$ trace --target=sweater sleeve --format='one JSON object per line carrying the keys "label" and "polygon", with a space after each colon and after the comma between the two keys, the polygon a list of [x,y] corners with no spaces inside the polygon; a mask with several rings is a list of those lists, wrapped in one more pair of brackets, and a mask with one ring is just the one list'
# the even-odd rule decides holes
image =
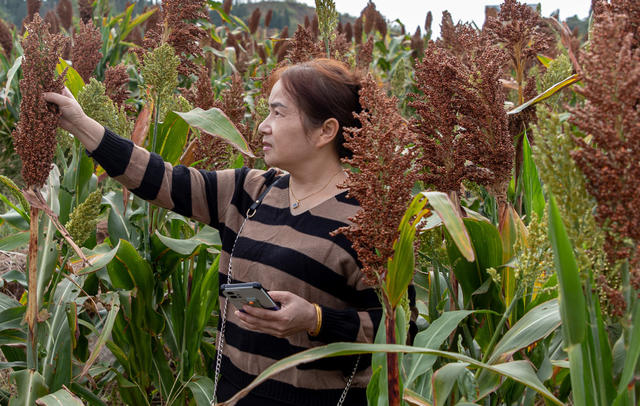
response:
{"label": "sweater sleeve", "polygon": [[[373,308],[361,311],[354,309],[337,310],[322,305],[322,323],[320,333],[315,337],[310,337],[325,343],[340,342],[358,342],[373,343],[382,318],[383,312],[381,307]],[[409,329],[407,337],[408,344],[412,344],[417,331],[416,321],[417,315],[415,286],[412,283],[408,288],[409,307],[411,312],[409,316]]]}
{"label": "sweater sleeve", "polygon": [[216,172],[203,171],[181,165],[173,166],[156,153],[152,153],[128,140],[117,135],[106,128],[105,133],[98,147],[89,155],[104,168],[107,174],[126,187],[139,197],[159,206],[210,225],[219,229],[221,215],[231,201],[238,183],[244,182],[243,170],[228,170]]}
{"label": "sweater sleeve", "polygon": [[320,331],[318,335],[310,338],[326,343],[339,342],[356,342],[373,343],[382,315],[382,308],[376,308],[360,311],[353,309],[338,310],[321,305],[322,311],[322,323]]}

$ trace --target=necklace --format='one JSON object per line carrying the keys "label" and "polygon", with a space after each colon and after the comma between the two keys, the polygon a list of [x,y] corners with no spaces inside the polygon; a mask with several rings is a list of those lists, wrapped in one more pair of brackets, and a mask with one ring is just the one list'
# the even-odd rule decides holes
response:
{"label": "necklace", "polygon": [[291,177],[289,180],[289,189],[294,200],[295,200],[291,205],[292,209],[296,209],[300,207],[302,201],[310,197],[319,193],[324,190],[339,173],[343,171],[342,168],[341,170],[334,174],[322,188],[306,196],[301,198],[297,198],[294,193],[291,184]]}

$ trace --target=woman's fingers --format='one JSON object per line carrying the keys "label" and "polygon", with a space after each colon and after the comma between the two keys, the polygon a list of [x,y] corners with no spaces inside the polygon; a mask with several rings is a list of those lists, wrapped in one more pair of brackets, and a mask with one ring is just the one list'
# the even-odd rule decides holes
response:
{"label": "woman's fingers", "polygon": [[44,93],[43,94],[43,98],[48,102],[56,104],[56,105],[60,105],[66,103],[68,98],[64,95],[53,92],[46,92]]}

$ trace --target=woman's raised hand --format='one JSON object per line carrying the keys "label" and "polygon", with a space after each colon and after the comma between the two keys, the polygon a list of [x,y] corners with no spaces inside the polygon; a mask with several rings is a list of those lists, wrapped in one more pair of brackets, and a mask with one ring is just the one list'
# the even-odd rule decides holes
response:
{"label": "woman's raised hand", "polygon": [[255,307],[247,305],[243,306],[243,312],[237,310],[235,314],[240,320],[243,327],[251,330],[265,333],[282,338],[287,337],[302,331],[311,331],[315,329],[317,320],[317,315],[314,305],[301,297],[287,291],[268,291],[273,300],[280,304],[280,309],[275,311]]}
{"label": "woman's raised hand", "polygon": [[89,151],[93,151],[98,145],[104,133],[104,127],[94,120],[86,115],[70,91],[65,86],[61,94],[50,92],[45,92],[43,96],[46,101],[57,105],[61,114],[59,121],[59,126],[68,131],[79,139]]}

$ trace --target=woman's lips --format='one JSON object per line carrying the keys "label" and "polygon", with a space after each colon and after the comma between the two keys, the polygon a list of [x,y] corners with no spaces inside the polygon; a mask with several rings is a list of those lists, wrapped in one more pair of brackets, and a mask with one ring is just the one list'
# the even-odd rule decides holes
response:
{"label": "woman's lips", "polygon": [[269,150],[272,149],[272,145],[268,143],[264,142],[262,143],[263,147],[263,151]]}

